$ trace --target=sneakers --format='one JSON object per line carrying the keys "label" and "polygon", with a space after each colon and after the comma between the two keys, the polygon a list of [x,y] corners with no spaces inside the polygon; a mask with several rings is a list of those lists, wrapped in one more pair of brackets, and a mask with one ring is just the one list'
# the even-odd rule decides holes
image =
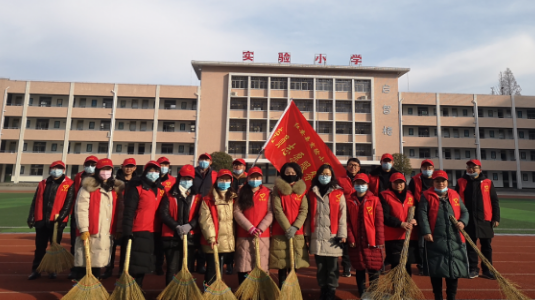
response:
{"label": "sneakers", "polygon": [[469,278],[472,279],[473,279],[479,276],[479,271],[477,270],[470,270],[469,273]]}
{"label": "sneakers", "polygon": [[489,279],[492,280],[496,280],[496,278],[494,274],[492,272],[488,271],[484,271],[481,276],[483,278]]}
{"label": "sneakers", "polygon": [[39,272],[33,271],[28,278],[28,280],[33,280],[37,279],[41,277],[41,274]]}
{"label": "sneakers", "polygon": [[343,277],[347,277],[347,278],[351,277],[351,272],[349,271],[344,271],[342,274]]}

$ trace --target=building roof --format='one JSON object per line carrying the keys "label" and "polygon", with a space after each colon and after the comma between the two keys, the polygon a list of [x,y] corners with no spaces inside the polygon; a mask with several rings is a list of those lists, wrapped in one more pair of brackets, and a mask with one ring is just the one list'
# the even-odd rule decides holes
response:
{"label": "building roof", "polygon": [[410,68],[382,67],[360,66],[325,65],[305,64],[290,64],[268,63],[235,62],[207,61],[192,61],[191,63],[199,80],[201,80],[202,67],[234,67],[257,68],[268,68],[291,69],[329,70],[346,70],[370,72],[388,73],[390,74],[395,73],[399,77],[400,77],[410,71]]}

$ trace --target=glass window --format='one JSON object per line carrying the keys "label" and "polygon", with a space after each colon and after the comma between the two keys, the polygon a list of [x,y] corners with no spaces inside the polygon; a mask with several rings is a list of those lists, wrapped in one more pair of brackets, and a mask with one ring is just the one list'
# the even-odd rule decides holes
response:
{"label": "glass window", "polygon": [[493,173],[493,180],[498,180],[498,173]]}
{"label": "glass window", "polygon": [[149,101],[147,100],[142,100],[142,109],[148,109],[149,105]]}
{"label": "glass window", "polygon": [[368,80],[355,80],[355,92],[363,92],[367,93],[371,91],[371,82]]}
{"label": "glass window", "polygon": [[419,127],[418,130],[418,136],[421,137],[429,137],[429,128],[427,127]]}
{"label": "glass window", "polygon": [[54,121],[54,128],[60,128],[60,121]]}
{"label": "glass window", "polygon": [[254,89],[267,89],[267,81],[268,83],[267,77],[251,77],[251,88]]}
{"label": "glass window", "polygon": [[316,79],[316,90],[321,91],[332,91],[333,87],[333,80],[331,79]]}
{"label": "glass window", "polygon": [[359,102],[355,102],[355,113],[371,113],[371,108],[370,103]]}
{"label": "glass window", "polygon": [[166,144],[162,144],[161,149],[162,154],[172,154],[173,152],[173,144],[165,143]]}
{"label": "glass window", "polygon": [[408,134],[409,136],[413,136],[414,134],[414,129],[413,128],[409,128],[408,130]]}
{"label": "glass window", "polygon": [[465,150],[465,158],[470,158],[471,152],[467,150],[466,152]]}
{"label": "glass window", "polygon": [[27,145],[29,144],[25,143],[23,145],[23,151],[27,151]]}
{"label": "glass window", "polygon": [[136,126],[137,126],[136,122],[131,121],[129,126],[129,130],[132,131],[136,131]]}
{"label": "glass window", "polygon": [[428,116],[428,108],[426,107],[418,107],[418,116]]}
{"label": "glass window", "polygon": [[271,80],[271,89],[283,90],[287,89],[288,79],[286,78],[276,77],[272,77]]}
{"label": "glass window", "polygon": [[[246,110],[247,108],[247,101],[248,100],[244,99],[231,98],[231,109],[240,110]],[[280,110],[284,110],[286,106],[286,104],[284,104],[284,107]]]}
{"label": "glass window", "polygon": [[488,110],[488,117],[493,117],[493,110]]}
{"label": "glass window", "polygon": [[526,152],[521,152],[520,155],[522,160],[526,160],[527,159],[527,155]]}
{"label": "glass window", "polygon": [[118,122],[118,130],[124,130],[124,122]]}
{"label": "glass window", "polygon": [[313,88],[313,79],[311,78],[291,78],[290,81],[290,89],[295,90],[312,90]]}
{"label": "glass window", "polygon": [[179,152],[180,153],[184,153],[185,149],[184,145],[179,145],[178,153]]}
{"label": "glass window", "polygon": [[527,110],[527,118],[530,119],[535,119],[535,110]]}
{"label": "glass window", "polygon": [[489,130],[489,137],[494,138],[495,136],[494,130]]}
{"label": "glass window", "polygon": [[146,131],[147,129],[147,122],[141,122],[140,125],[140,131]]}
{"label": "glass window", "polygon": [[464,137],[469,137],[470,136],[469,131],[470,130],[464,130]]}
{"label": "glass window", "polygon": [[524,133],[524,131],[520,131],[519,130],[518,135],[520,139],[524,139],[525,138]]}
{"label": "glass window", "polygon": [[336,87],[336,91],[351,91],[351,80],[347,79],[336,79],[335,83]]}
{"label": "glass window", "polygon": [[447,116],[445,117],[449,116],[449,110],[447,108],[443,108],[442,111],[442,116]]}
{"label": "glass window", "polygon": [[463,109],[462,114],[462,115],[466,117],[467,115],[468,117],[468,110],[467,109]]}
{"label": "glass window", "polygon": [[56,152],[57,150],[57,143],[53,143],[52,145],[51,143],[51,151]]}
{"label": "glass window", "polygon": [[247,87],[248,78],[245,76],[233,76],[232,79],[231,84],[233,89],[246,89]]}
{"label": "glass window", "polygon": [[452,108],[452,115],[453,117],[457,117],[458,115],[457,108]]}
{"label": "glass window", "polygon": [[187,102],[181,102],[181,109],[185,109],[183,110],[187,109]]}
{"label": "glass window", "polygon": [[133,109],[137,109],[138,107],[138,101],[137,99],[133,99],[131,103],[131,108]]}
{"label": "glass window", "polygon": [[453,134],[454,138],[459,138],[459,133],[458,129],[453,129]]}
{"label": "glass window", "polygon": [[117,153],[121,153],[122,151],[122,144],[117,144],[116,147],[116,151]]}
{"label": "glass window", "polygon": [[26,124],[26,128],[30,128],[31,124],[31,120],[27,120]]}
{"label": "glass window", "polygon": [[61,99],[57,99],[57,107],[62,107],[63,100]]}
{"label": "glass window", "polygon": [[414,149],[410,149],[409,151],[409,155],[410,157],[414,157],[415,156],[415,152]]}
{"label": "glass window", "polygon": [[522,118],[522,111],[518,110],[517,113],[517,118]]}
{"label": "glass window", "polygon": [[90,152],[88,153],[92,152],[92,144],[87,144],[86,148],[86,152]]}
{"label": "glass window", "polygon": [[407,111],[408,115],[413,115],[413,108],[408,108]]}
{"label": "glass window", "polygon": [[34,142],[33,145],[33,152],[42,153],[44,153],[46,149],[46,142]]}
{"label": "glass window", "polygon": [[483,149],[481,149],[481,158],[482,160],[486,160],[487,159],[486,156],[486,151]]}
{"label": "glass window", "polygon": [[419,158],[430,158],[430,149],[428,148],[419,148]]}
{"label": "glass window", "polygon": [[496,159],[496,151],[491,151],[491,159]]}
{"label": "glass window", "polygon": [[42,176],[43,174],[43,165],[38,165],[32,164],[31,166],[30,175],[33,176]]}
{"label": "glass window", "polygon": [[126,100],[121,100],[120,103],[120,108],[125,108],[126,106]]}
{"label": "glass window", "polygon": [[528,174],[527,173],[523,173],[522,176],[522,180],[524,181],[528,181]]}
{"label": "glass window", "polygon": [[20,175],[23,175],[25,170],[25,166],[21,166],[20,169]]}
{"label": "glass window", "polygon": [[95,127],[95,122],[89,122],[89,129],[94,129]]}
{"label": "glass window", "polygon": [[185,131],[186,129],[186,124],[184,123],[180,123],[180,131]]}
{"label": "glass window", "polygon": [[96,99],[92,99],[91,103],[91,107],[97,107],[97,100]]}

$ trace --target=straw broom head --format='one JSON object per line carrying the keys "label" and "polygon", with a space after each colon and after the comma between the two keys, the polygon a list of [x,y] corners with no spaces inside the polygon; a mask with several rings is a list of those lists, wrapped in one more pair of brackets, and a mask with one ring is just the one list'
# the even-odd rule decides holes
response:
{"label": "straw broom head", "polygon": [[61,299],[66,300],[83,300],[87,299],[96,300],[106,300],[109,298],[109,294],[98,279],[94,277],[91,271],[91,262],[89,246],[89,239],[84,241],[85,254],[86,258],[86,275]]}
{"label": "straw broom head", "polygon": [[116,282],[114,291],[108,300],[146,300],[139,286],[133,277],[129,275],[128,270],[129,270],[130,256],[132,240],[128,238],[125,261],[124,269],[118,281]]}
{"label": "straw broom head", "polygon": [[40,273],[42,272],[53,273],[59,273],[70,268],[74,267],[74,258],[72,254],[60,245],[57,243],[58,221],[59,214],[55,214],[55,219],[53,235],[51,245],[46,251],[46,253],[36,271]]}
{"label": "straw broom head", "polygon": [[271,277],[265,271],[261,269],[259,238],[255,236],[256,263],[255,267],[240,286],[236,292],[236,298],[243,300],[267,300],[278,299],[280,292],[278,287]]}
{"label": "straw broom head", "polygon": [[285,281],[283,283],[279,300],[302,300],[302,294],[299,283],[298,278],[295,271],[295,261],[294,244],[294,240],[292,237],[289,241],[290,261],[291,266],[291,270]]}
{"label": "straw broom head", "polygon": [[181,271],[174,276],[172,281],[168,285],[160,294],[157,298],[157,300],[202,300],[203,297],[198,287],[195,282],[195,280],[189,271],[187,267],[187,257],[188,253],[187,244],[187,235],[183,235],[183,255],[182,266]]}
{"label": "straw broom head", "polygon": [[215,261],[216,275],[216,279],[211,285],[207,287],[204,293],[203,298],[206,300],[237,300],[229,287],[223,282],[221,277],[219,257],[217,245],[214,245],[213,249],[214,253],[213,253]]}

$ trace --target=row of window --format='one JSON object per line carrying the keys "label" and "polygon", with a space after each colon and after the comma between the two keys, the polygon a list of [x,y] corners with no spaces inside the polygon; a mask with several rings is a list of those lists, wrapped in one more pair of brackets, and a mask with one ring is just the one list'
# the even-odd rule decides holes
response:
{"label": "row of window", "polygon": [[[290,78],[290,90],[303,90],[310,91],[314,89],[314,78]],[[271,89],[282,90],[288,89],[288,78],[278,77],[272,77],[270,85]],[[244,76],[233,76],[231,82],[232,89],[244,89],[248,88],[248,77]],[[268,77],[251,77],[251,89],[267,89],[268,85]],[[333,91],[333,79],[318,79],[316,81],[316,90],[321,91]],[[371,82],[368,80],[355,80],[355,92],[363,92],[367,93],[371,91]],[[335,88],[336,91],[351,91],[352,80],[348,79],[336,79]]]}
{"label": "row of window", "polygon": [[[333,101],[317,100],[316,111],[319,112],[333,112]],[[231,98],[230,109],[235,110],[247,110],[247,99]],[[254,99],[250,101],[250,110],[259,111],[267,111],[267,101],[263,100],[256,100]],[[335,106],[335,112],[351,112],[352,108],[351,101],[336,101]],[[313,105],[312,101],[306,100],[295,100],[296,105],[300,111],[313,111]],[[275,111],[284,111],[287,106],[287,102],[284,100],[272,100],[270,103],[270,110]],[[371,113],[371,104],[363,102],[355,102],[355,113]]]}
{"label": "row of window", "polygon": [[[478,117],[486,117],[511,118],[511,109],[496,109],[498,110],[478,108]],[[415,113],[419,116],[426,116],[430,115],[430,110],[432,110],[433,115],[436,116],[436,108],[427,107],[423,106],[422,107],[418,106],[415,112],[413,107],[407,107],[406,111],[406,115],[414,115]],[[454,117],[461,116],[466,117],[473,116],[470,109],[461,109],[460,115],[457,108],[451,108],[451,116]],[[441,116],[450,116],[450,108],[444,106],[441,110]],[[527,110],[526,113],[527,119],[535,119],[535,110]],[[523,110],[517,110],[517,118],[523,118]]]}
{"label": "row of window", "polygon": [[[246,153],[246,143],[242,142],[230,141],[228,147],[228,154],[235,154],[242,155]],[[344,156],[353,156],[353,145],[346,143],[336,143],[336,151],[335,155]],[[365,144],[355,144],[356,151],[355,155],[360,157],[365,156],[371,156],[372,154],[371,145]],[[265,142],[249,142],[249,154],[258,154],[262,148]],[[325,143],[332,151],[333,149],[333,143]]]}

